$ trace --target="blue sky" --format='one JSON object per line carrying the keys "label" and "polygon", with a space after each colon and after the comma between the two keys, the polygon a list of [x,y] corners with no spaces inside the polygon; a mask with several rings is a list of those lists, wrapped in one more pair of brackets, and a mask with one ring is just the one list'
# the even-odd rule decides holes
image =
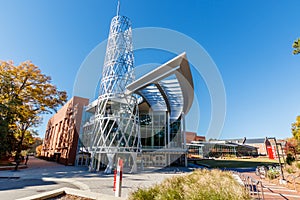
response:
{"label": "blue sky", "polygon": [[[121,0],[121,14],[130,17],[134,28],[149,27],[159,27],[171,29],[182,33],[194,39],[207,51],[217,66],[222,77],[226,92],[226,119],[220,138],[255,137],[275,136],[281,138],[291,137],[290,126],[300,112],[300,94],[298,90],[300,83],[299,73],[300,67],[300,55],[296,56],[292,55],[292,44],[295,39],[300,36],[299,15],[300,1],[218,0],[191,0],[187,1],[155,0],[150,1],[132,0]],[[54,84],[59,88],[67,91],[71,97],[75,78],[81,64],[89,53],[101,42],[107,38],[111,19],[116,13],[116,0],[63,1],[59,0],[46,1],[32,0],[25,1],[17,0],[7,1],[1,0],[0,5],[1,9],[0,16],[1,31],[0,36],[0,60],[13,60],[17,63],[26,60],[30,60],[41,68],[42,72],[51,76]],[[201,135],[205,134],[209,125],[210,117],[210,98],[203,80],[199,76],[195,83],[198,89],[201,114],[199,126],[196,131]],[[156,52],[149,58],[151,51],[144,53],[136,52],[136,64],[140,65],[146,62],[162,63],[173,57],[167,53]],[[46,122],[38,129],[42,137]]]}

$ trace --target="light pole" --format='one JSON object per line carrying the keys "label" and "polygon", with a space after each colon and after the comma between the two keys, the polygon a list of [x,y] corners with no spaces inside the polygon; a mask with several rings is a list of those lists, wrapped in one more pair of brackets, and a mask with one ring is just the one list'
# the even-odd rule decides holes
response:
{"label": "light pole", "polygon": [[273,139],[275,141],[275,145],[278,158],[280,168],[282,180],[285,180],[282,167],[280,158],[279,151],[277,144],[277,141],[275,137],[270,137],[266,139]]}

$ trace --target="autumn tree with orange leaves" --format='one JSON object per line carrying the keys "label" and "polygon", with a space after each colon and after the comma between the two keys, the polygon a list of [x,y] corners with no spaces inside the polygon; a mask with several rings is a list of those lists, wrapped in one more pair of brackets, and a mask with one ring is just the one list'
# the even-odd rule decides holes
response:
{"label": "autumn tree with orange leaves", "polygon": [[295,40],[292,46],[294,48],[293,53],[295,55],[300,53],[300,38],[296,39],[298,40]]}
{"label": "autumn tree with orange leaves", "polygon": [[51,113],[66,102],[67,96],[65,91],[59,91],[56,86],[51,83],[51,77],[44,75],[38,67],[29,61],[25,61],[15,66],[13,62],[8,62],[0,61],[0,148],[0,157],[15,152],[16,168],[17,170],[19,164],[21,151],[29,148],[28,144],[34,133],[33,129],[41,123],[41,114]]}

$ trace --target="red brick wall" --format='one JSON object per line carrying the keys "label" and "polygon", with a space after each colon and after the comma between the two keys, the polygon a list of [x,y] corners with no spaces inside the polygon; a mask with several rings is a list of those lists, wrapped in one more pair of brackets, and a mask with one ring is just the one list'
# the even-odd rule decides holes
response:
{"label": "red brick wall", "polygon": [[[55,114],[52,117],[48,122],[44,140],[42,152],[42,156],[43,156],[49,159],[55,160],[60,163],[67,165],[74,165],[75,163],[77,147],[82,116],[83,106],[88,105],[89,100],[84,98],[78,97],[75,96],[71,99]],[[77,107],[77,109],[73,108]]]}

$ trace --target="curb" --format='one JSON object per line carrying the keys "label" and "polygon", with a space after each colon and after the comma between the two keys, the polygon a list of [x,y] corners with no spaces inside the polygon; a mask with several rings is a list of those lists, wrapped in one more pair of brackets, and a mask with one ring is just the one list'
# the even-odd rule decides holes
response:
{"label": "curb", "polygon": [[[13,170],[15,169],[15,166],[13,165],[11,166],[2,166],[0,167],[0,171]],[[27,165],[20,165],[19,164],[18,169],[24,169],[28,168]]]}
{"label": "curb", "polygon": [[23,198],[17,199],[18,200],[36,200],[47,199],[51,198],[56,197],[59,195],[65,194],[69,194],[77,196],[82,197],[99,200],[103,199],[104,200],[125,200],[124,198],[120,197],[116,197],[104,194],[97,193],[86,191],[79,190],[66,187],[63,187],[63,188],[46,192],[39,194]]}

